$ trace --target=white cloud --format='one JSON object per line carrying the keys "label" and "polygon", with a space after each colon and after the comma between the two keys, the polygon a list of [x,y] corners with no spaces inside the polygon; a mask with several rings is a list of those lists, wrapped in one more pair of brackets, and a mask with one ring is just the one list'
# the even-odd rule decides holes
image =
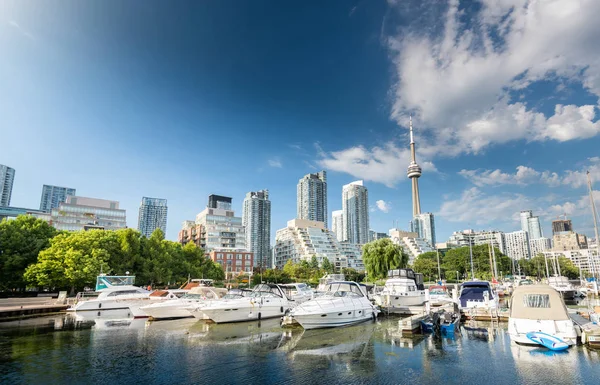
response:
{"label": "white cloud", "polygon": [[[575,202],[567,201],[561,204],[554,204],[550,206],[544,211],[544,215],[547,220],[554,219],[559,216],[565,214],[569,217],[573,217],[582,216],[592,219],[592,215],[591,204],[589,194],[580,196]],[[593,191],[593,197],[597,210],[600,203],[600,191]]]}
{"label": "white cloud", "polygon": [[268,165],[271,167],[278,168],[282,168],[283,166],[281,160],[278,158],[268,159]]}
{"label": "white cloud", "polygon": [[376,205],[379,210],[385,213],[387,213],[391,210],[391,206],[390,203],[383,200],[378,200],[377,202],[376,200]]}
{"label": "white cloud", "polygon": [[464,191],[459,198],[452,200],[447,200],[443,202],[438,213],[435,214],[450,222],[461,222],[472,225],[487,225],[500,222],[506,222],[507,218],[514,220],[516,215],[522,210],[528,208],[532,201],[527,197],[521,194],[508,194],[488,195],[484,193],[476,187],[473,187]]}
{"label": "white cloud", "polygon": [[[595,15],[600,14],[600,3],[596,0],[558,0],[538,1],[516,0],[482,0],[480,13],[466,17],[457,0],[451,0],[441,23],[445,27],[441,34],[433,33],[419,22],[387,40],[394,62],[397,82],[392,89],[394,100],[390,116],[405,127],[408,112],[415,113],[423,126],[430,129],[435,145],[455,146],[457,152],[479,152],[491,144],[521,139],[562,141],[592,137],[600,133],[600,124],[594,121],[594,106],[556,105],[554,115],[548,118],[521,102],[511,103],[507,91],[527,88],[531,83],[539,80],[564,78],[580,82],[592,93],[600,96],[600,46],[596,43],[600,28]],[[410,7],[398,4],[400,12],[411,12]],[[428,6],[416,6],[421,14]]]}
{"label": "white cloud", "polygon": [[[318,151],[321,158],[317,163],[323,168],[334,171],[344,172],[360,179],[382,183],[389,187],[393,186],[401,180],[407,179],[406,170],[410,162],[410,151],[406,148],[399,148],[393,142],[389,142],[383,146],[376,146],[370,149],[360,146],[351,147],[344,150],[327,153],[318,146]],[[433,162],[427,161],[418,161],[424,172],[438,172]]]}

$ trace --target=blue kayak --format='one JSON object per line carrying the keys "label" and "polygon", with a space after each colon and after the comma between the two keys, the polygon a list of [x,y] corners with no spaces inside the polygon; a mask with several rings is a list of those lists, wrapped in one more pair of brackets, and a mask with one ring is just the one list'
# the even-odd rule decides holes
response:
{"label": "blue kayak", "polygon": [[556,336],[541,332],[530,332],[526,334],[527,338],[533,342],[543,346],[551,350],[556,351],[560,351],[568,349],[570,345],[561,339]]}

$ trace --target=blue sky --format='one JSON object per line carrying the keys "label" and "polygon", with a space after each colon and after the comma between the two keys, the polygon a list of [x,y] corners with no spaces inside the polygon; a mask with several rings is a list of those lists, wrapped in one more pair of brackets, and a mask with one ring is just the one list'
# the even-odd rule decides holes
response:
{"label": "blue sky", "polygon": [[436,213],[438,242],[464,228],[516,230],[518,211],[531,208],[541,217],[545,234],[550,234],[550,220],[563,212],[572,217],[576,230],[592,235],[592,220],[586,195],[585,171],[589,169],[595,181],[600,181],[598,102],[600,94],[600,27],[595,19],[600,3],[591,0],[530,3],[524,0],[465,2],[350,1],[304,2],[246,1],[168,2],[111,0],[99,2],[61,1],[2,1],[0,14],[0,163],[17,169],[11,205],[38,208],[43,183],[77,188],[78,195],[117,200],[127,210],[128,226],[137,227],[137,211],[142,195],[169,199],[168,238],[175,240],[182,220],[191,219],[205,207],[209,193],[232,196],[239,215],[245,192],[266,188],[272,193],[272,235],[296,214],[296,183],[304,174],[326,169],[329,177],[329,212],[341,208],[341,185],[363,178],[370,194],[372,229],[386,232],[395,221],[406,228],[411,215],[410,185],[405,173],[408,162],[407,117],[412,113],[417,137],[417,157],[425,172],[420,180],[422,210]]}

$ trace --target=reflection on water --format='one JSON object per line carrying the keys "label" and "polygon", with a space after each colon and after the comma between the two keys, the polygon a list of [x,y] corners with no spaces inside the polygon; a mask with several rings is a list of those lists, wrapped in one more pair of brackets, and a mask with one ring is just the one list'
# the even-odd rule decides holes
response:
{"label": "reflection on water", "polygon": [[496,383],[561,384],[594,383],[600,375],[600,353],[576,346],[560,355],[541,348],[519,346],[510,342],[505,324],[474,322],[465,324],[454,337],[437,340],[429,336],[404,336],[395,317],[343,328],[305,331],[301,328],[281,329],[277,320],[220,325],[189,319],[154,322],[129,318],[127,314],[110,313],[98,319],[69,315],[0,323],[0,383],[14,384],[27,383],[169,383],[250,383],[273,384],[287,381],[291,383],[417,383],[478,383],[488,378]]}

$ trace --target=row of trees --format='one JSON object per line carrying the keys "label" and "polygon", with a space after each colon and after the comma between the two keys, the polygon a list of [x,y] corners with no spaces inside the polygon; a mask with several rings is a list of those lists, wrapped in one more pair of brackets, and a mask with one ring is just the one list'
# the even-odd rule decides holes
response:
{"label": "row of trees", "polygon": [[[519,261],[519,266],[522,274],[524,275],[541,278],[545,278],[548,272],[551,276],[554,274],[558,274],[558,271],[554,271],[552,258],[547,260],[548,265],[546,265],[546,259],[542,253],[528,260],[523,260]],[[569,259],[565,257],[558,257],[558,261],[560,273],[570,279],[575,279],[579,277],[580,273],[576,265]],[[548,271],[546,270],[546,266],[548,266]]]}
{"label": "row of trees", "polygon": [[201,277],[219,280],[225,278],[222,268],[204,256],[203,250],[192,243],[183,246],[176,242],[165,240],[163,232],[158,229],[148,239],[135,229],[127,229],[112,231],[97,230],[74,232],[58,232],[44,221],[26,216],[21,216],[14,220],[0,222],[0,273],[2,290],[23,289],[26,285],[41,286],[59,289],[63,288],[80,289],[86,286],[93,286],[97,275],[102,271],[107,274],[124,274],[128,272],[136,277],[136,285],[171,285],[184,283],[189,277]]}
{"label": "row of trees", "polygon": [[[335,267],[326,257],[320,266],[317,257],[313,256],[310,261],[303,260],[298,263],[289,260],[282,269],[268,269],[261,274],[255,274],[253,277],[253,284],[257,284],[261,282],[282,283],[303,282],[313,285],[318,285],[320,277],[334,272]],[[343,268],[341,272],[344,274],[346,279],[358,282],[364,280],[365,275],[352,268]]]}

